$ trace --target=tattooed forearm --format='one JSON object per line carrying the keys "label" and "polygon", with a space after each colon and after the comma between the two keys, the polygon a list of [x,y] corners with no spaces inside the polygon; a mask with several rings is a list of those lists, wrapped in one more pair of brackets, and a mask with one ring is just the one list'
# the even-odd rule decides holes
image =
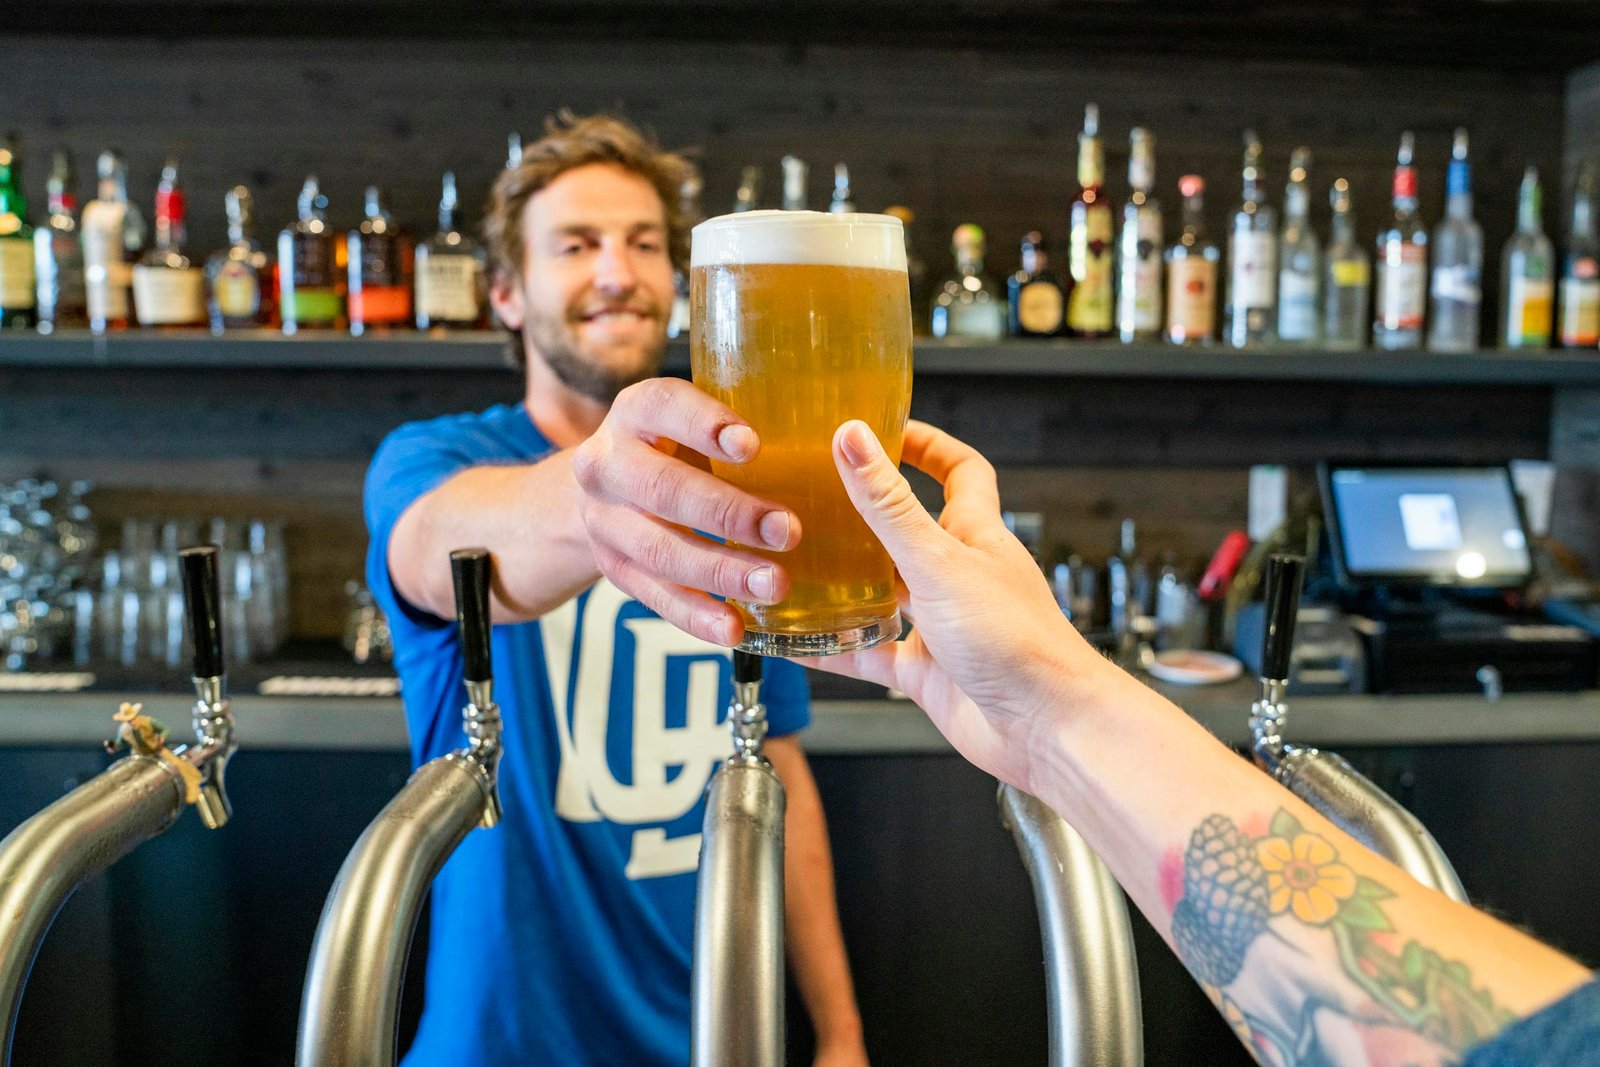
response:
{"label": "tattooed forearm", "polygon": [[1287,811],[1279,810],[1264,833],[1251,835],[1222,815],[1212,815],[1193,832],[1182,860],[1181,893],[1172,912],[1172,935],[1179,954],[1256,1058],[1270,1064],[1340,1063],[1340,1048],[1376,1052],[1379,1045],[1409,1062],[1445,1062],[1503,1028],[1514,1018],[1483,989],[1474,987],[1470,970],[1396,931],[1383,906],[1394,894],[1378,881],[1356,874],[1326,838],[1307,830]]}

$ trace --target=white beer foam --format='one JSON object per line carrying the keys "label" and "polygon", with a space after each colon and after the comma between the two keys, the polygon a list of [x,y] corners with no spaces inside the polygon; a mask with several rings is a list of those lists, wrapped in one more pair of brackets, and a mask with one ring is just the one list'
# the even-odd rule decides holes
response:
{"label": "white beer foam", "polygon": [[886,215],[859,213],[834,214],[810,211],[759,210],[719,216],[698,224],[692,231],[691,266],[766,264],[806,264],[907,271],[903,226],[898,218]]}

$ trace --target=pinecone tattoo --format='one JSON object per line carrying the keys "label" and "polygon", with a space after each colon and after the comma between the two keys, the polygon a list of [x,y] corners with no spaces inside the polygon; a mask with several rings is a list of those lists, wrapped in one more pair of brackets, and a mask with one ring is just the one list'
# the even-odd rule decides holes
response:
{"label": "pinecone tattoo", "polygon": [[1266,876],[1257,859],[1255,845],[1225,816],[1213,815],[1192,833],[1184,863],[1184,894],[1174,910],[1172,930],[1177,951],[1192,973],[1203,983],[1220,988],[1230,984],[1238,975],[1249,947],[1265,927],[1269,914]]}

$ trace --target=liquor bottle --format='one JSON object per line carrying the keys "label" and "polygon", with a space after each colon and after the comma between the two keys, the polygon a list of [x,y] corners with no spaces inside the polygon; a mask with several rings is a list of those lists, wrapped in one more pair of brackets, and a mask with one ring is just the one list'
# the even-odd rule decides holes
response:
{"label": "liquor bottle", "polygon": [[804,161],[792,155],[782,157],[781,164],[783,172],[783,210],[794,211],[806,210],[807,206],[806,188],[808,175],[808,166]]}
{"label": "liquor bottle", "polygon": [[1225,341],[1236,348],[1270,341],[1274,338],[1277,271],[1276,266],[1277,241],[1275,212],[1268,202],[1262,182],[1262,144],[1253,131],[1247,130],[1244,135],[1245,149],[1242,170],[1241,200],[1231,219],[1225,317]]}
{"label": "liquor bottle", "polygon": [[370,330],[410,325],[412,318],[410,266],[411,250],[409,239],[383,205],[381,189],[371,185],[365,190],[363,219],[347,237],[348,316],[351,335],[360,336]]}
{"label": "liquor bottle", "polygon": [[852,213],[856,210],[851,191],[848,169],[846,163],[840,162],[835,164],[834,173],[834,189],[828,209],[830,213]]}
{"label": "liquor bottle", "polygon": [[155,197],[155,244],[132,269],[132,284],[136,317],[142,326],[156,328],[202,327],[207,321],[203,271],[183,253],[185,231],[185,202],[179,179],[177,160],[169,159],[163,168]]}
{"label": "liquor bottle", "polygon": [[1342,177],[1335,180],[1330,193],[1330,202],[1333,210],[1330,242],[1326,252],[1326,264],[1323,291],[1323,344],[1330,349],[1355,350],[1365,348],[1369,321],[1370,267],[1367,253],[1355,236],[1355,224],[1348,181]]}
{"label": "liquor bottle", "polygon": [[743,169],[732,212],[740,213],[759,208],[759,194],[762,172],[758,166],[747,166]]}
{"label": "liquor bottle", "polygon": [[326,219],[327,199],[321,192],[316,175],[310,175],[305,181],[297,203],[297,220],[279,233],[277,250],[280,309],[283,333],[292,335],[304,328],[336,328],[342,325],[344,303],[337,262],[334,235]]}
{"label": "liquor bottle", "polygon": [[[688,272],[676,266],[673,271],[674,299],[667,325],[667,334],[669,338],[687,337],[691,328],[691,315],[690,284]],[[703,185],[700,175],[695,170],[684,180],[679,191],[679,213],[685,228],[692,228],[701,218],[700,201]]]}
{"label": "liquor bottle", "polygon": [[32,329],[37,323],[37,292],[34,261],[34,227],[27,222],[27,209],[20,178],[18,157],[14,141],[8,141],[0,150],[0,328]]}
{"label": "liquor bottle", "polygon": [[1065,334],[1065,314],[1068,290],[1057,275],[1048,268],[1048,252],[1041,232],[1033,231],[1024,236],[1021,245],[1021,269],[1008,279],[1009,333],[1018,337],[1057,337]]}
{"label": "liquor bottle", "polygon": [[471,329],[482,325],[485,301],[485,256],[480,246],[460,230],[456,179],[453,172],[444,172],[439,210],[439,231],[416,249],[416,325],[421,330],[441,327]]}
{"label": "liquor bottle", "polygon": [[1503,321],[1500,341],[1507,348],[1545,348],[1550,342],[1553,295],[1553,247],[1542,230],[1541,209],[1542,194],[1536,166],[1528,166],[1520,187],[1517,229],[1505,244],[1502,260]]}
{"label": "liquor bottle", "polygon": [[1320,244],[1309,218],[1309,195],[1308,174],[1311,153],[1304,147],[1297,147],[1291,154],[1290,176],[1285,195],[1284,222],[1280,237],[1279,255],[1277,336],[1284,343],[1302,345],[1315,343],[1321,334],[1318,292],[1322,272]]}
{"label": "liquor bottle", "polygon": [[1600,343],[1600,243],[1597,239],[1594,213],[1597,172],[1595,160],[1588,160],[1581,166],[1574,190],[1571,222],[1563,268],[1560,296],[1561,308],[1559,337],[1562,347],[1591,348]]}
{"label": "liquor bottle", "polygon": [[88,323],[84,282],[84,269],[81,236],[76,211],[75,175],[69,153],[59,148],[54,155],[47,185],[48,221],[35,230],[34,243],[38,328],[41,333],[50,333],[57,329],[84,327]]}
{"label": "liquor bottle", "polygon": [[1379,235],[1377,245],[1377,289],[1373,339],[1375,347],[1387,350],[1414,349],[1422,346],[1428,276],[1427,268],[1428,234],[1417,214],[1417,178],[1413,167],[1414,135],[1406,130],[1401,139],[1392,186],[1393,220]]}
{"label": "liquor bottle", "polygon": [[142,240],[143,221],[127,198],[126,164],[116,150],[104,150],[97,159],[98,197],[86,205],[80,221],[83,247],[86,297],[90,328],[98,334],[110,329],[126,328],[132,321],[131,275],[130,253]]}
{"label": "liquor bottle", "polygon": [[205,270],[208,294],[208,311],[212,333],[220,333],[228,329],[247,329],[271,324],[273,315],[272,259],[254,238],[252,228],[254,214],[251,194],[245,186],[239,184],[225,194],[225,209],[228,227],[229,246],[209,257]]}
{"label": "liquor bottle", "polygon": [[1077,171],[1079,187],[1070,207],[1070,273],[1073,280],[1067,311],[1068,327],[1075,336],[1090,338],[1106,337],[1112,333],[1114,308],[1112,295],[1114,227],[1112,208],[1103,188],[1104,160],[1098,133],[1098,108],[1094,103],[1086,106],[1083,129],[1079,136]]}
{"label": "liquor bottle", "polygon": [[1221,257],[1219,247],[1206,236],[1203,217],[1204,180],[1198,175],[1186,175],[1179,180],[1179,189],[1183,198],[1182,232],[1177,242],[1166,251],[1166,337],[1170,343],[1182,345],[1209,345],[1215,339],[1218,265]]}
{"label": "liquor bottle", "polygon": [[1135,127],[1130,132],[1129,182],[1132,192],[1124,207],[1119,242],[1119,276],[1117,296],[1117,322],[1119,338],[1126,343],[1156,339],[1161,333],[1161,293],[1163,226],[1159,202],[1150,194],[1154,184],[1153,139],[1143,127]]}
{"label": "liquor bottle", "polygon": [[907,260],[908,286],[910,292],[913,334],[924,337],[929,331],[929,324],[925,314],[928,307],[927,290],[928,279],[926,261],[917,253],[915,243],[912,238],[912,225],[915,220],[915,214],[911,208],[900,205],[892,205],[885,208],[883,213],[901,219]]}
{"label": "liquor bottle", "polygon": [[1483,248],[1481,228],[1473,218],[1468,157],[1468,135],[1466,129],[1456,129],[1448,173],[1446,215],[1435,229],[1433,241],[1432,301],[1428,337],[1428,349],[1439,352],[1469,352],[1478,348],[1481,316],[1481,285]]}
{"label": "liquor bottle", "polygon": [[523,159],[524,149],[520,133],[514,131],[509,134],[507,140],[507,160],[506,169],[515,169],[520,165]]}
{"label": "liquor bottle", "polygon": [[995,285],[983,272],[985,240],[982,228],[972,224],[963,224],[954,231],[952,248],[956,262],[956,273],[946,280],[934,302],[932,313],[932,332],[935,337],[963,338],[977,340],[996,340],[1003,337],[1005,306]]}

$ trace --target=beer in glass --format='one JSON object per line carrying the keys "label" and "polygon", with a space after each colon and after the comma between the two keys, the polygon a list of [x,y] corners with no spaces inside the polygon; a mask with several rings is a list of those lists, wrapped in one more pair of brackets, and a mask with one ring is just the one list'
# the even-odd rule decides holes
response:
{"label": "beer in glass", "polygon": [[859,418],[872,428],[895,463],[899,461],[911,390],[911,324],[903,231],[899,219],[884,215],[754,211],[714,218],[694,227],[691,263],[691,339],[693,382],[745,418],[761,438],[758,456],[746,464],[712,463],[718,477],[789,508],[799,517],[803,535],[797,549],[782,554],[742,545],[781,564],[790,576],[790,594],[775,606],[733,601],[747,625],[741,649],[767,656],[824,655],[860,650],[897,637],[900,629],[891,559],[850,503],[832,459],[831,439],[842,422]]}

